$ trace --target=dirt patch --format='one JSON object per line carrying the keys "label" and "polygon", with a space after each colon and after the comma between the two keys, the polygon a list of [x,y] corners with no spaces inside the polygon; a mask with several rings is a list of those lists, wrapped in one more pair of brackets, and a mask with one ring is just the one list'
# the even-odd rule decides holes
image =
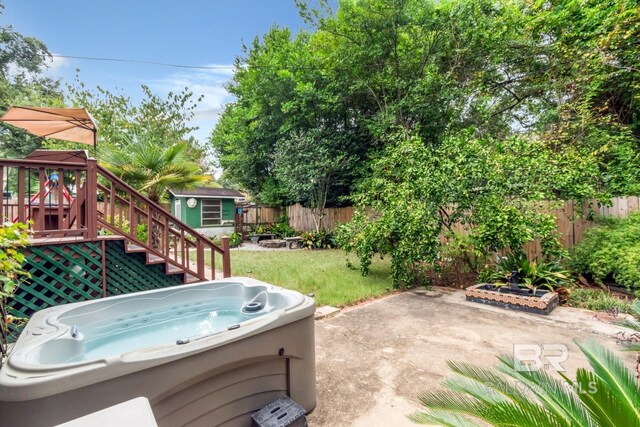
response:
{"label": "dirt patch", "polygon": [[429,271],[426,275],[428,282],[433,286],[448,287],[458,289],[465,289],[470,286],[477,284],[477,273],[473,272],[445,271],[441,272]]}

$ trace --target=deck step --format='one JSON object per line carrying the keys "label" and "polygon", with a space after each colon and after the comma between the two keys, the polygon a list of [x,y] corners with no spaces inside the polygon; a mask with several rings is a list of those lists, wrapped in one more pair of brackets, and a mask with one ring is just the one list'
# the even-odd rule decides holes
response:
{"label": "deck step", "polygon": [[147,264],[158,264],[166,262],[164,261],[166,260],[162,257],[152,254],[147,254]]}
{"label": "deck step", "polygon": [[167,275],[180,274],[186,273],[185,272],[185,270],[179,267],[169,264],[167,264],[166,269],[166,271],[165,269]]}
{"label": "deck step", "polygon": [[144,252],[148,251],[142,246],[131,243],[127,243],[126,247],[126,251],[127,253],[140,252]]}
{"label": "deck step", "polygon": [[193,275],[186,272],[184,282],[186,284],[190,284],[195,283],[203,281],[202,280],[196,276]]}

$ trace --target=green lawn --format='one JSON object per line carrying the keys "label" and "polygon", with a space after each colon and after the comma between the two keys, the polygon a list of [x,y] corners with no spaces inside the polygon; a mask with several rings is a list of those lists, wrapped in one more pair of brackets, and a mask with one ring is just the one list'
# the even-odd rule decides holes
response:
{"label": "green lawn", "polygon": [[[345,252],[338,250],[313,250],[269,251],[244,251],[232,250],[231,255],[232,275],[237,276],[248,276],[275,285],[299,291],[304,294],[314,293],[318,305],[327,305],[342,307],[389,293],[393,290],[389,274],[390,263],[388,259],[382,260],[378,257],[372,261],[369,275],[364,277],[359,273],[357,258],[352,255],[348,256],[356,269],[347,268]],[[219,269],[222,264],[221,258],[216,258],[216,265]]]}

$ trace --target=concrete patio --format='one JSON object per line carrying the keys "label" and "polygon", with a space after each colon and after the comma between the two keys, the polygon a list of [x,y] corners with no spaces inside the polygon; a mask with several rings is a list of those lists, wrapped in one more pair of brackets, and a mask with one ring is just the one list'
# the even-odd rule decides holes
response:
{"label": "concrete patio", "polygon": [[[406,415],[421,408],[416,397],[420,391],[440,387],[439,383],[450,374],[445,362],[450,359],[495,366],[498,353],[513,354],[513,344],[565,344],[569,350],[569,357],[563,365],[571,376],[578,367],[588,367],[587,361],[572,340],[594,339],[613,349],[618,349],[614,335],[622,328],[596,319],[591,311],[560,307],[548,316],[529,314],[466,302],[463,292],[445,288],[432,291],[409,291],[348,309],[333,317],[316,322],[316,364],[318,403],[316,409],[307,417],[310,426],[412,426]],[[635,354],[619,352],[630,368],[634,366]]]}

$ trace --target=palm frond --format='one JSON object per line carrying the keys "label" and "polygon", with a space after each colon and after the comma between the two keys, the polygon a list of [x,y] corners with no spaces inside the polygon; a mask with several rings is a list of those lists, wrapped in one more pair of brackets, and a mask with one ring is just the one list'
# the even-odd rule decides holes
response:
{"label": "palm frond", "polygon": [[522,404],[506,401],[490,403],[483,402],[459,392],[446,390],[425,392],[419,395],[420,402],[431,411],[444,411],[452,414],[465,415],[481,420],[493,426],[504,427],[537,427],[542,425],[551,427],[568,425],[560,422],[558,418],[534,402],[526,402]]}
{"label": "palm frond", "polygon": [[634,319],[628,319],[628,318],[621,321],[614,322],[616,325],[628,328],[629,329],[640,332],[640,322]]}
{"label": "palm frond", "polygon": [[591,371],[580,368],[576,374],[576,381],[573,385],[584,406],[590,411],[592,417],[598,426],[606,427],[629,426],[635,426],[640,427],[635,416],[618,398],[604,381]]}
{"label": "palm frond", "polygon": [[521,384],[527,387],[530,392],[538,398],[543,404],[545,408],[553,413],[561,419],[568,425],[576,425],[592,427],[594,425],[588,413],[582,405],[580,399],[566,383],[558,380],[542,370],[515,370],[516,362],[512,356],[506,355],[502,355],[497,358],[502,362],[498,369],[502,372],[515,379]]}
{"label": "palm frond", "polygon": [[587,358],[594,372],[609,388],[611,394],[617,397],[630,413],[635,415],[636,425],[640,426],[640,391],[638,388],[638,384],[630,370],[625,367],[621,360],[614,355],[613,352],[598,344],[592,341],[582,343],[575,341]]}
{"label": "palm frond", "polygon": [[432,424],[436,423],[446,427],[480,427],[479,424],[458,414],[453,414],[448,412],[435,410],[431,410],[424,412],[414,412],[407,417],[412,421],[418,424]]}
{"label": "palm frond", "polygon": [[529,397],[522,393],[520,389],[516,387],[509,381],[499,374],[495,369],[475,366],[464,362],[458,362],[448,361],[447,364],[452,371],[457,374],[477,382],[499,393],[513,402],[519,402],[521,403],[529,401]]}
{"label": "palm frond", "polygon": [[[454,391],[464,393],[473,397],[480,401],[488,404],[502,402],[509,399],[503,394],[483,383],[460,376],[454,376],[446,379],[443,383],[444,386],[449,389]],[[506,383],[500,386],[506,392],[507,387],[509,387]]]}

